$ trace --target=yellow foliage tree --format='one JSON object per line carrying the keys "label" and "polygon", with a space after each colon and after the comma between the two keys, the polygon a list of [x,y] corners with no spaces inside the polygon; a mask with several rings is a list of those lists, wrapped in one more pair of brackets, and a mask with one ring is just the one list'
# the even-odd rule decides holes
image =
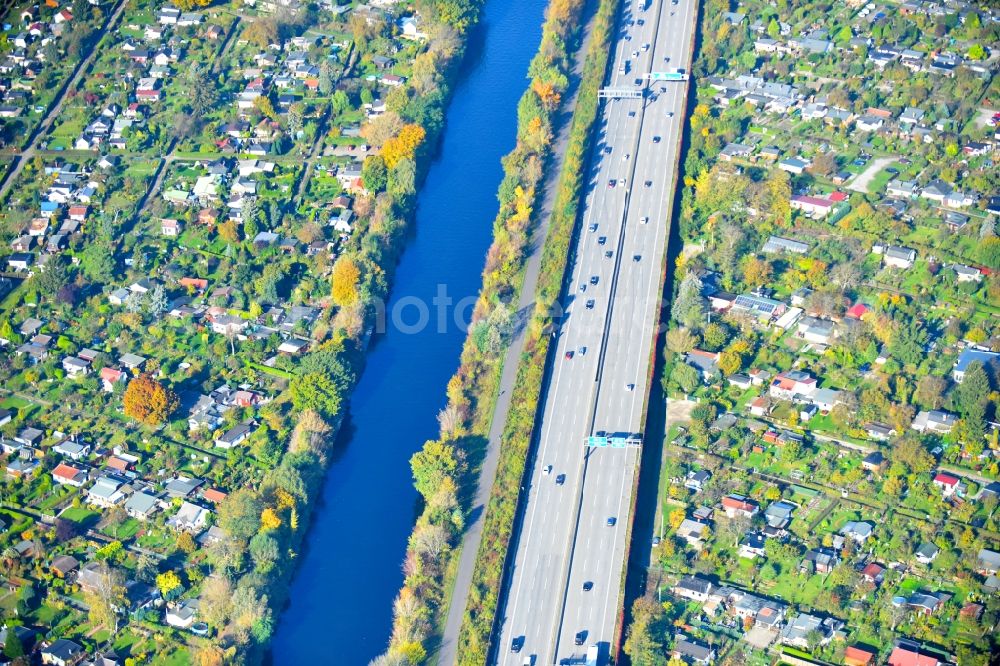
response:
{"label": "yellow foliage tree", "polygon": [[360,277],[360,271],[354,260],[347,255],[343,255],[335,262],[332,278],[332,290],[331,295],[335,304],[341,307],[353,304],[358,298],[357,288]]}
{"label": "yellow foliage tree", "polygon": [[381,154],[387,166],[392,169],[402,159],[413,159],[417,149],[423,141],[426,135],[424,128],[416,124],[407,124],[402,128],[397,136],[386,141],[383,146]]}
{"label": "yellow foliage tree", "polygon": [[669,525],[673,530],[677,530],[685,519],[685,513],[683,509],[675,509],[669,513],[668,518]]}
{"label": "yellow foliage tree", "polygon": [[282,522],[280,517],[274,509],[270,507],[263,509],[261,516],[261,527],[262,531],[267,531],[275,529],[281,526]]}

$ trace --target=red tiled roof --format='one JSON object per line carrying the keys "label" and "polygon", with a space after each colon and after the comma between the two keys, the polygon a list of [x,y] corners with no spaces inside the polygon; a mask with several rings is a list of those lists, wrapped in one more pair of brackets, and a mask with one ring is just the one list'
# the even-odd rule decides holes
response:
{"label": "red tiled roof", "polygon": [[942,472],[937,474],[934,478],[934,482],[949,486],[953,486],[958,484],[960,480],[956,477]]}
{"label": "red tiled roof", "polygon": [[897,646],[893,650],[888,659],[887,663],[890,666],[938,666],[939,662],[937,658],[929,655],[924,655],[903,647]]}
{"label": "red tiled roof", "polygon": [[69,480],[73,480],[82,470],[73,467],[65,463],[61,463],[52,471],[53,475],[62,478]]}

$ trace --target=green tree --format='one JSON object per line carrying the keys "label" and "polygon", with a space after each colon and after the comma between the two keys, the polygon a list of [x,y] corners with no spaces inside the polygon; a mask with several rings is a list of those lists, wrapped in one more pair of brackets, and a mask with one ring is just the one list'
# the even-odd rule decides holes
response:
{"label": "green tree", "polygon": [[388,182],[388,169],[382,155],[371,155],[366,158],[362,167],[362,181],[365,188],[370,192],[376,193],[385,190]]}
{"label": "green tree", "polygon": [[332,95],[330,100],[332,116],[336,117],[343,113],[351,107],[350,100],[346,92],[339,90]]}
{"label": "green tree", "polygon": [[977,43],[971,46],[968,51],[968,57],[972,60],[978,61],[986,59],[988,55],[985,48],[981,44]]}
{"label": "green tree", "polygon": [[110,244],[102,240],[96,240],[87,245],[80,254],[80,267],[85,276],[95,283],[105,284],[113,280],[116,265]]}
{"label": "green tree", "polygon": [[16,630],[19,627],[13,626],[8,626],[7,637],[3,647],[3,654],[10,659],[14,660],[26,656],[26,651],[22,641]]}
{"label": "green tree", "polygon": [[306,373],[296,381],[291,384],[290,393],[293,405],[298,412],[310,409],[315,411],[327,419],[332,419],[338,415],[342,399],[340,387],[329,377],[320,373]]}
{"label": "green tree", "polygon": [[250,540],[249,545],[250,554],[259,573],[266,574],[270,572],[273,568],[280,556],[280,548],[277,540],[269,533],[258,533]]}
{"label": "green tree", "polygon": [[239,488],[230,494],[219,506],[218,519],[219,527],[233,538],[244,543],[256,533],[260,526],[260,517],[264,507],[262,500],[253,488]]}
{"label": "green tree", "polygon": [[767,29],[768,36],[772,39],[777,39],[780,37],[781,31],[779,23],[775,18],[772,18],[768,24]]}
{"label": "green tree", "polygon": [[412,456],[410,462],[416,488],[426,500],[434,496],[441,484],[445,478],[454,478],[459,465],[456,459],[454,447],[444,442],[436,440],[428,440],[424,445],[421,450]]}

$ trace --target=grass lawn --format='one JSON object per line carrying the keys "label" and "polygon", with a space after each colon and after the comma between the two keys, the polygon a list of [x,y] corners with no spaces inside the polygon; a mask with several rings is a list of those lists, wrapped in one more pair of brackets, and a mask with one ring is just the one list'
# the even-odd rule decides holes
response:
{"label": "grass lawn", "polygon": [[101,514],[88,508],[82,507],[71,507],[65,510],[60,517],[78,523],[87,527],[93,526],[100,518]]}

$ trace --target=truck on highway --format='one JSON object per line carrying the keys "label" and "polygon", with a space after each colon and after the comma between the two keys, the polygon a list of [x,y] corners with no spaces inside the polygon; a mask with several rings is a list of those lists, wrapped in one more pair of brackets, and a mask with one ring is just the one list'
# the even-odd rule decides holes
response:
{"label": "truck on highway", "polygon": [[598,645],[591,645],[588,649],[586,656],[585,662],[585,666],[598,666],[599,650]]}

